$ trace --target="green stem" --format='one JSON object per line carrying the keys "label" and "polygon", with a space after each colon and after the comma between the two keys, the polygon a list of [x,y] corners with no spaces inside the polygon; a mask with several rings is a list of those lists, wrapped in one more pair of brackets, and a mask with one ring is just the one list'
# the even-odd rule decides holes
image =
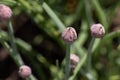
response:
{"label": "green stem", "polygon": [[[15,39],[13,30],[11,22],[9,20],[8,25],[8,30],[10,38],[9,36],[10,40],[10,42],[13,49],[10,49],[9,45],[7,45],[7,44],[4,40],[3,41],[1,37],[1,41],[2,41],[4,46],[11,52],[11,57],[13,58],[16,63],[18,67],[24,64],[24,63],[21,57],[19,52],[18,51],[15,43]],[[29,77],[25,79],[28,80],[26,79],[32,80],[36,80],[34,76],[32,75]]]}
{"label": "green stem", "polygon": [[49,16],[50,14],[50,16],[54,21],[56,23],[58,24],[56,24],[61,32],[64,30],[65,26],[59,19],[58,17],[47,4],[44,2],[42,6],[44,9],[48,14]]}
{"label": "green stem", "polygon": [[[18,59],[17,61],[15,57],[17,56],[14,56],[14,51],[13,50],[6,41],[3,40],[1,34],[0,36],[0,42],[4,47],[5,48],[7,49],[10,54],[10,55],[14,60],[17,65],[21,65],[18,63]],[[26,80],[37,80],[32,74],[30,77],[25,79]]]}
{"label": "green stem", "polygon": [[60,80],[59,75],[59,60],[56,60],[57,71],[56,72],[56,79],[59,80]]}
{"label": "green stem", "polygon": [[88,26],[91,26],[92,22],[93,24],[92,12],[91,13],[92,9],[91,11],[91,4],[90,6],[91,2],[92,1],[86,0],[84,1],[85,5],[85,12],[88,24]]}
{"label": "green stem", "polygon": [[100,22],[101,23],[105,26],[106,33],[107,31],[108,33],[108,27],[109,29],[108,24],[108,23],[106,19],[107,19],[105,14],[99,2],[97,1],[99,0],[91,0],[91,4],[92,3],[98,17],[98,19]]}
{"label": "green stem", "polygon": [[91,67],[92,63],[92,49],[95,41],[95,37],[94,39],[93,37],[88,48],[87,63],[87,70],[88,74],[87,77],[88,75],[88,80],[96,80],[92,72],[92,65]]}
{"label": "green stem", "polygon": [[[14,54],[12,48],[11,49],[7,42],[3,40],[1,34],[0,36],[0,42],[3,46],[3,47],[7,49],[10,54],[11,57],[15,60],[14,56],[12,55]],[[17,63],[19,62],[15,61],[16,64],[19,64]]]}
{"label": "green stem", "polygon": [[15,41],[13,30],[11,22],[9,20],[8,25],[8,30],[10,38],[10,42],[13,49],[14,54],[13,55],[16,62],[17,60],[17,65],[20,66],[24,64],[24,63],[21,58],[18,51],[16,46]]}
{"label": "green stem", "polygon": [[70,45],[72,44],[67,44],[66,49],[66,60],[65,73],[65,80],[68,80],[70,71],[70,66],[69,68],[70,62]]}
{"label": "green stem", "polygon": [[92,38],[92,39],[88,48],[88,52],[87,61],[87,70],[90,71],[91,70],[91,66],[92,62],[91,64],[92,59],[91,61],[92,57],[92,49],[95,39],[96,38]]}

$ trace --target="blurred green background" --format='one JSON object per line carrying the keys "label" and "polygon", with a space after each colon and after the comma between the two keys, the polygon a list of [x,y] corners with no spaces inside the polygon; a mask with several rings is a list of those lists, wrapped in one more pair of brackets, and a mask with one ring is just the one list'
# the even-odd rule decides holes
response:
{"label": "blurred green background", "polygon": [[[12,24],[13,24],[14,32],[16,39],[16,44],[19,50],[20,54],[26,65],[29,65],[32,69],[33,75],[39,80],[62,80],[64,76],[64,65],[63,61],[65,56],[65,44],[61,38],[61,33],[64,28],[67,27],[71,26],[75,28],[78,34],[78,38],[76,42],[73,44],[71,52],[76,54],[80,56],[80,61],[85,53],[86,55],[91,38],[92,38],[90,34],[90,26],[94,23],[100,23],[105,26],[106,32],[106,36],[101,39],[96,39],[92,50],[93,55],[92,56],[92,64],[93,72],[96,76],[96,80],[120,80],[120,5],[120,0],[0,0],[0,4],[5,4],[9,6],[10,6],[13,11]],[[1,44],[0,49],[0,80],[22,80],[17,74],[18,68],[12,59],[9,55],[5,48],[4,49]],[[83,65],[83,66],[79,71],[76,77],[76,80],[88,80],[88,79],[85,72],[85,65]],[[4,38],[5,40],[9,42],[7,30],[5,23],[3,22],[4,23],[0,23],[1,32],[0,33]]]}

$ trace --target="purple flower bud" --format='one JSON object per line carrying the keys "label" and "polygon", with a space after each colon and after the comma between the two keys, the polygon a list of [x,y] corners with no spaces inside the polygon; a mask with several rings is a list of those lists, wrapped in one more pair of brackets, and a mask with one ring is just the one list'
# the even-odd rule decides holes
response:
{"label": "purple flower bud", "polygon": [[19,69],[18,73],[20,77],[25,78],[31,75],[31,68],[29,66],[23,65],[19,68]]}
{"label": "purple flower bud", "polygon": [[62,33],[62,38],[66,43],[70,43],[74,42],[77,38],[77,34],[74,28],[73,27],[69,27],[65,29]]}
{"label": "purple flower bud", "polygon": [[105,31],[104,27],[100,24],[93,24],[91,27],[91,35],[96,38],[100,38],[104,36],[105,32]]}
{"label": "purple flower bud", "polygon": [[73,70],[77,65],[79,61],[79,57],[78,56],[74,54],[70,54],[70,68]]}
{"label": "purple flower bud", "polygon": [[5,20],[6,21],[10,19],[12,15],[12,10],[7,6],[3,4],[0,4],[0,20],[3,21]]}

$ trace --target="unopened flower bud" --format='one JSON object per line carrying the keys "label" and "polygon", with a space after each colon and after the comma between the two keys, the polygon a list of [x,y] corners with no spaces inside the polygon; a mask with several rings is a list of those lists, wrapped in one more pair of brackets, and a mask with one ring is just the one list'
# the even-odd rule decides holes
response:
{"label": "unopened flower bud", "polygon": [[78,56],[74,54],[70,54],[70,66],[71,70],[75,70],[74,69],[77,65],[79,61],[79,57]]}
{"label": "unopened flower bud", "polygon": [[96,38],[100,38],[104,36],[105,32],[105,31],[104,27],[100,24],[93,24],[91,27],[91,35]]}
{"label": "unopened flower bud", "polygon": [[0,20],[3,21],[5,20],[6,21],[10,19],[12,15],[12,10],[7,6],[3,4],[0,4]]}
{"label": "unopened flower bud", "polygon": [[69,27],[65,29],[62,33],[62,38],[66,43],[70,43],[74,42],[77,38],[77,34],[74,28],[73,27]]}
{"label": "unopened flower bud", "polygon": [[18,73],[20,77],[25,78],[31,75],[31,68],[29,66],[23,65],[19,68],[19,69]]}

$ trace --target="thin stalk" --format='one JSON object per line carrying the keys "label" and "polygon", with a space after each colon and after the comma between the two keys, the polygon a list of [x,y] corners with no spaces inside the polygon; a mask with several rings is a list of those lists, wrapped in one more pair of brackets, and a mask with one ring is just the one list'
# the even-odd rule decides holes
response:
{"label": "thin stalk", "polygon": [[[94,39],[93,37],[90,43],[88,48],[87,61],[87,67],[86,65],[88,73],[92,72],[91,71],[91,63],[92,55],[92,51],[93,45],[95,41],[95,37]],[[86,6],[85,10],[87,18],[88,24],[88,26],[91,26],[93,24],[93,20],[92,16],[91,7],[90,3],[92,2],[85,0],[85,4]]]}
{"label": "thin stalk", "polygon": [[91,69],[91,63],[92,59],[91,61],[92,57],[92,49],[95,39],[96,38],[92,38],[92,39],[88,48],[88,52],[87,61],[87,70],[90,71]]}
{"label": "thin stalk", "polygon": [[59,71],[60,73],[59,68],[59,62],[60,61],[56,60],[56,65],[57,69],[55,73],[55,76],[54,80],[60,80],[59,75]]}
{"label": "thin stalk", "polygon": [[65,72],[65,80],[68,80],[70,71],[70,66],[69,68],[70,62],[70,45],[72,44],[67,44],[66,47],[66,59]]}
{"label": "thin stalk", "polygon": [[[4,43],[5,44],[3,44],[11,53],[11,57],[13,58],[17,65],[19,67],[24,64],[24,63],[18,51],[15,43],[15,39],[13,30],[11,22],[9,20],[8,25],[8,29],[9,35],[11,46],[13,49],[9,49],[11,48],[6,44],[8,43],[5,42],[4,41],[4,40],[1,39],[1,41],[3,41]],[[34,76],[32,75],[29,77],[25,79],[28,80],[26,79],[32,80],[36,80]],[[13,51],[10,51],[11,50]]]}
{"label": "thin stalk", "polygon": [[62,20],[59,20],[58,16],[54,13],[50,7],[44,2],[42,5],[43,9],[49,14],[47,15],[51,15],[50,16],[54,21],[56,24],[58,28],[61,32],[64,30],[65,26],[61,21]]}
{"label": "thin stalk", "polygon": [[106,32],[108,32],[108,27],[109,29],[107,19],[105,13],[102,8],[98,1],[99,0],[91,0],[91,4],[92,3],[95,10],[97,14],[98,18],[101,24],[102,23],[105,27]]}
{"label": "thin stalk", "polygon": [[95,37],[94,39],[93,37],[88,48],[87,61],[87,71],[90,76],[88,76],[88,79],[91,80],[97,80],[93,77],[95,76],[92,74],[92,65],[91,67],[92,63],[92,49],[95,41]]}
{"label": "thin stalk", "polygon": [[10,55],[14,60],[17,65],[18,65],[18,63],[15,59],[13,55],[14,55],[12,48],[11,48],[7,42],[3,40],[1,34],[0,37],[0,42],[3,46],[3,47],[7,49],[10,54]]}
{"label": "thin stalk", "polygon": [[16,62],[17,60],[17,65],[18,67],[24,64],[24,63],[21,58],[18,51],[16,46],[15,41],[13,30],[11,22],[9,20],[8,25],[8,31],[9,33],[11,46],[13,49],[14,54],[13,55]]}
{"label": "thin stalk", "polygon": [[89,25],[90,27],[93,22],[92,14],[91,10],[92,12],[91,8],[91,4],[90,6],[91,1],[87,0],[84,1],[85,7],[85,12],[88,24],[88,27]]}

